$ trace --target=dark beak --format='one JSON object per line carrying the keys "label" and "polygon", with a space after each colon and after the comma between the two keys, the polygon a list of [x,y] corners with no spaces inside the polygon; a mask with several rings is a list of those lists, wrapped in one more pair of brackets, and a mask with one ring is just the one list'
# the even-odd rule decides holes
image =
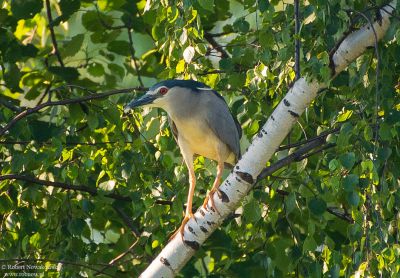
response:
{"label": "dark beak", "polygon": [[132,100],[129,104],[124,107],[124,113],[128,113],[131,110],[137,107],[152,103],[157,97],[153,95],[148,95],[146,94],[141,97],[137,99]]}

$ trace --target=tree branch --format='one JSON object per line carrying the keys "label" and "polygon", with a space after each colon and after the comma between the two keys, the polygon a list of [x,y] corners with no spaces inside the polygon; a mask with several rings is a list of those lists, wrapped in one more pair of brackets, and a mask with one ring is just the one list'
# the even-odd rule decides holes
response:
{"label": "tree branch", "polygon": [[58,48],[58,44],[56,38],[53,26],[53,21],[51,13],[50,1],[49,0],[45,0],[46,8],[47,15],[49,23],[48,22],[48,27],[50,31],[52,43],[53,44],[54,52],[61,67],[64,67],[64,63],[63,62]]}
{"label": "tree branch", "polygon": [[108,265],[105,266],[94,274],[94,276],[96,276],[103,273],[105,270],[113,266],[119,261],[132,251],[133,248],[135,247],[139,240],[139,238],[136,239],[136,240],[127,250],[116,257],[109,262]]}
{"label": "tree branch", "polygon": [[229,58],[229,55],[221,45],[219,44],[218,43],[210,33],[206,32],[204,32],[204,37],[210,44],[210,45],[220,53],[221,53],[221,58]]}
{"label": "tree branch", "polygon": [[126,225],[127,226],[129,227],[131,231],[137,239],[140,235],[140,233],[139,231],[134,224],[131,218],[127,215],[126,214],[121,208],[116,205],[113,206],[114,209],[118,214]]}
{"label": "tree branch", "polygon": [[90,95],[79,98],[54,101],[43,103],[32,108],[28,108],[17,115],[12,119],[7,124],[4,128],[0,129],[0,136],[2,136],[13,126],[19,121],[24,118],[30,115],[39,111],[44,108],[52,106],[57,106],[84,102],[92,100],[104,98],[112,95],[124,93],[129,93],[135,90],[140,92],[147,89],[140,87],[135,88],[120,89],[112,90],[107,92],[95,94]]}
{"label": "tree branch", "polygon": [[[55,182],[39,179],[32,177],[23,175],[15,174],[0,175],[0,181],[11,180],[18,180],[37,184],[47,186],[51,186],[67,190],[71,190],[84,192],[88,193],[93,196],[99,195],[98,189],[82,185],[73,185],[65,183],[59,182]],[[129,197],[120,195],[115,193],[108,193],[103,196],[110,198],[121,201],[130,202],[133,200]]]}
{"label": "tree branch", "polygon": [[[297,162],[302,160],[303,159],[307,157],[303,156],[312,150],[326,143],[326,142],[324,138],[318,138],[316,139],[311,141],[291,154],[268,167],[263,169],[260,174],[259,174],[255,183],[256,184],[263,179],[271,175],[278,170],[288,165],[293,162]],[[336,145],[333,144],[329,144],[325,147],[330,148]],[[320,152],[321,150],[317,151]],[[311,153],[314,154],[316,153]]]}
{"label": "tree branch", "polygon": [[129,28],[127,27],[128,38],[130,47],[130,52],[132,61],[133,61],[137,77],[139,82],[142,87],[144,87],[144,85],[139,71],[139,67],[135,56],[135,50],[133,44],[132,36],[131,32],[131,28]]}

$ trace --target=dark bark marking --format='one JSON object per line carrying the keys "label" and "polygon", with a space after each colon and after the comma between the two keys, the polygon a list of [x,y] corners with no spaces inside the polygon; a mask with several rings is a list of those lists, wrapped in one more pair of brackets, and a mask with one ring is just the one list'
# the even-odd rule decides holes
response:
{"label": "dark bark marking", "polygon": [[291,105],[289,101],[285,99],[283,101],[285,105],[289,107]]}
{"label": "dark bark marking", "polygon": [[208,231],[204,226],[200,226],[200,230],[205,233],[208,233]]}
{"label": "dark bark marking", "polygon": [[161,263],[167,266],[168,267],[170,267],[171,266],[169,262],[166,258],[162,257],[160,257],[160,259]]}
{"label": "dark bark marking", "polygon": [[275,121],[275,119],[273,115],[270,116],[273,121]]}
{"label": "dark bark marking", "polygon": [[183,241],[184,243],[185,244],[191,248],[197,251],[199,249],[200,245],[198,242],[194,241],[183,240],[185,241]]}
{"label": "dark bark marking", "polygon": [[188,230],[193,234],[196,236],[197,236],[195,232],[194,233],[194,229],[190,226],[188,226]]}
{"label": "dark bark marking", "polygon": [[224,204],[225,203],[230,202],[230,200],[228,196],[224,191],[220,190],[218,190],[218,194]]}
{"label": "dark bark marking", "polygon": [[288,111],[291,115],[292,116],[295,118],[298,118],[299,116],[300,115],[295,112],[291,110],[288,110]]}
{"label": "dark bark marking", "polygon": [[237,171],[236,174],[244,181],[250,184],[253,184],[254,183],[254,179],[253,179],[252,175],[246,172],[241,172]]}
{"label": "dark bark marking", "polygon": [[200,210],[200,214],[204,217],[205,216],[205,212],[201,209]]}

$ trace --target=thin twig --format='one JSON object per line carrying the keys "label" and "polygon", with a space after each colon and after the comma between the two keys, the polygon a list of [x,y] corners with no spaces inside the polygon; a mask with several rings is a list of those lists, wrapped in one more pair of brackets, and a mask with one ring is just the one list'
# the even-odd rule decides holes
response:
{"label": "thin twig", "polygon": [[131,28],[129,28],[127,27],[128,38],[130,47],[129,46],[132,61],[133,61],[137,77],[139,82],[142,87],[144,87],[144,84],[142,80],[141,75],[139,71],[139,68],[136,57],[135,56],[135,52],[136,52],[134,47],[133,44],[132,36],[131,32]]}
{"label": "thin twig", "polygon": [[94,274],[94,276],[96,276],[103,273],[105,270],[113,266],[119,261],[132,251],[133,248],[135,247],[139,240],[139,238],[138,237],[135,241],[127,250],[116,257],[109,262],[108,265],[104,266],[104,267]]}
{"label": "thin twig", "polygon": [[116,205],[114,206],[113,207],[115,211],[116,211],[123,221],[129,228],[135,237],[137,238],[140,236],[140,232],[139,231],[134,224],[131,218],[120,208]]}
{"label": "thin twig", "polygon": [[6,100],[0,99],[0,104],[1,104],[5,107],[14,112],[20,112],[21,110],[21,108],[13,105],[11,102]]}
{"label": "thin twig", "polygon": [[53,21],[51,13],[50,1],[49,0],[45,0],[46,8],[47,15],[49,23],[48,22],[48,27],[50,31],[52,43],[53,44],[54,52],[61,67],[64,67],[64,63],[63,62],[59,51],[57,42],[53,26]]}

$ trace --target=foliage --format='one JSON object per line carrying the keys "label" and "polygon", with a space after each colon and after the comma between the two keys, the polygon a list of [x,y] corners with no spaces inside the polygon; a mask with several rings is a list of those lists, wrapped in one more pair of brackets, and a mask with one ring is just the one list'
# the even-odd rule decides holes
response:
{"label": "foliage", "polygon": [[[226,99],[244,129],[244,146],[254,136],[287,91],[294,79],[294,6],[281,1],[227,0],[134,1],[130,0],[61,0],[57,1],[9,0],[3,2],[0,11],[0,105],[0,122],[2,129],[23,109],[47,102],[81,98],[117,88],[150,86],[158,80],[169,78],[191,78],[199,80],[218,90]],[[400,195],[399,191],[400,75],[400,42],[399,23],[395,20],[383,42],[379,44],[379,66],[373,50],[366,53],[333,81],[300,119],[284,144],[301,142],[325,131],[339,130],[328,135],[327,141],[335,146],[282,168],[256,186],[243,202],[243,209],[226,221],[199,250],[180,275],[186,277],[220,276],[225,277],[334,277],[355,275],[397,277],[400,270],[399,221]],[[66,277],[90,277],[117,256],[131,250],[122,259],[105,268],[102,275],[121,277],[138,276],[166,243],[169,235],[179,226],[187,192],[187,172],[167,125],[165,112],[155,111],[123,116],[122,107],[134,96],[120,93],[106,98],[64,105],[49,105],[14,122],[0,138],[0,259],[29,259],[45,266],[52,262],[63,262],[63,267],[54,274]],[[367,22],[350,11],[367,11],[367,16],[376,19],[375,8],[369,1],[311,0],[301,5],[302,21],[300,37],[302,44],[301,62],[302,74],[330,82],[329,53],[351,25],[356,28]],[[199,157],[196,161],[197,185],[194,204],[200,206],[215,174],[214,163]],[[276,153],[271,165],[294,150],[285,148]],[[11,174],[17,179],[4,178]]]}

